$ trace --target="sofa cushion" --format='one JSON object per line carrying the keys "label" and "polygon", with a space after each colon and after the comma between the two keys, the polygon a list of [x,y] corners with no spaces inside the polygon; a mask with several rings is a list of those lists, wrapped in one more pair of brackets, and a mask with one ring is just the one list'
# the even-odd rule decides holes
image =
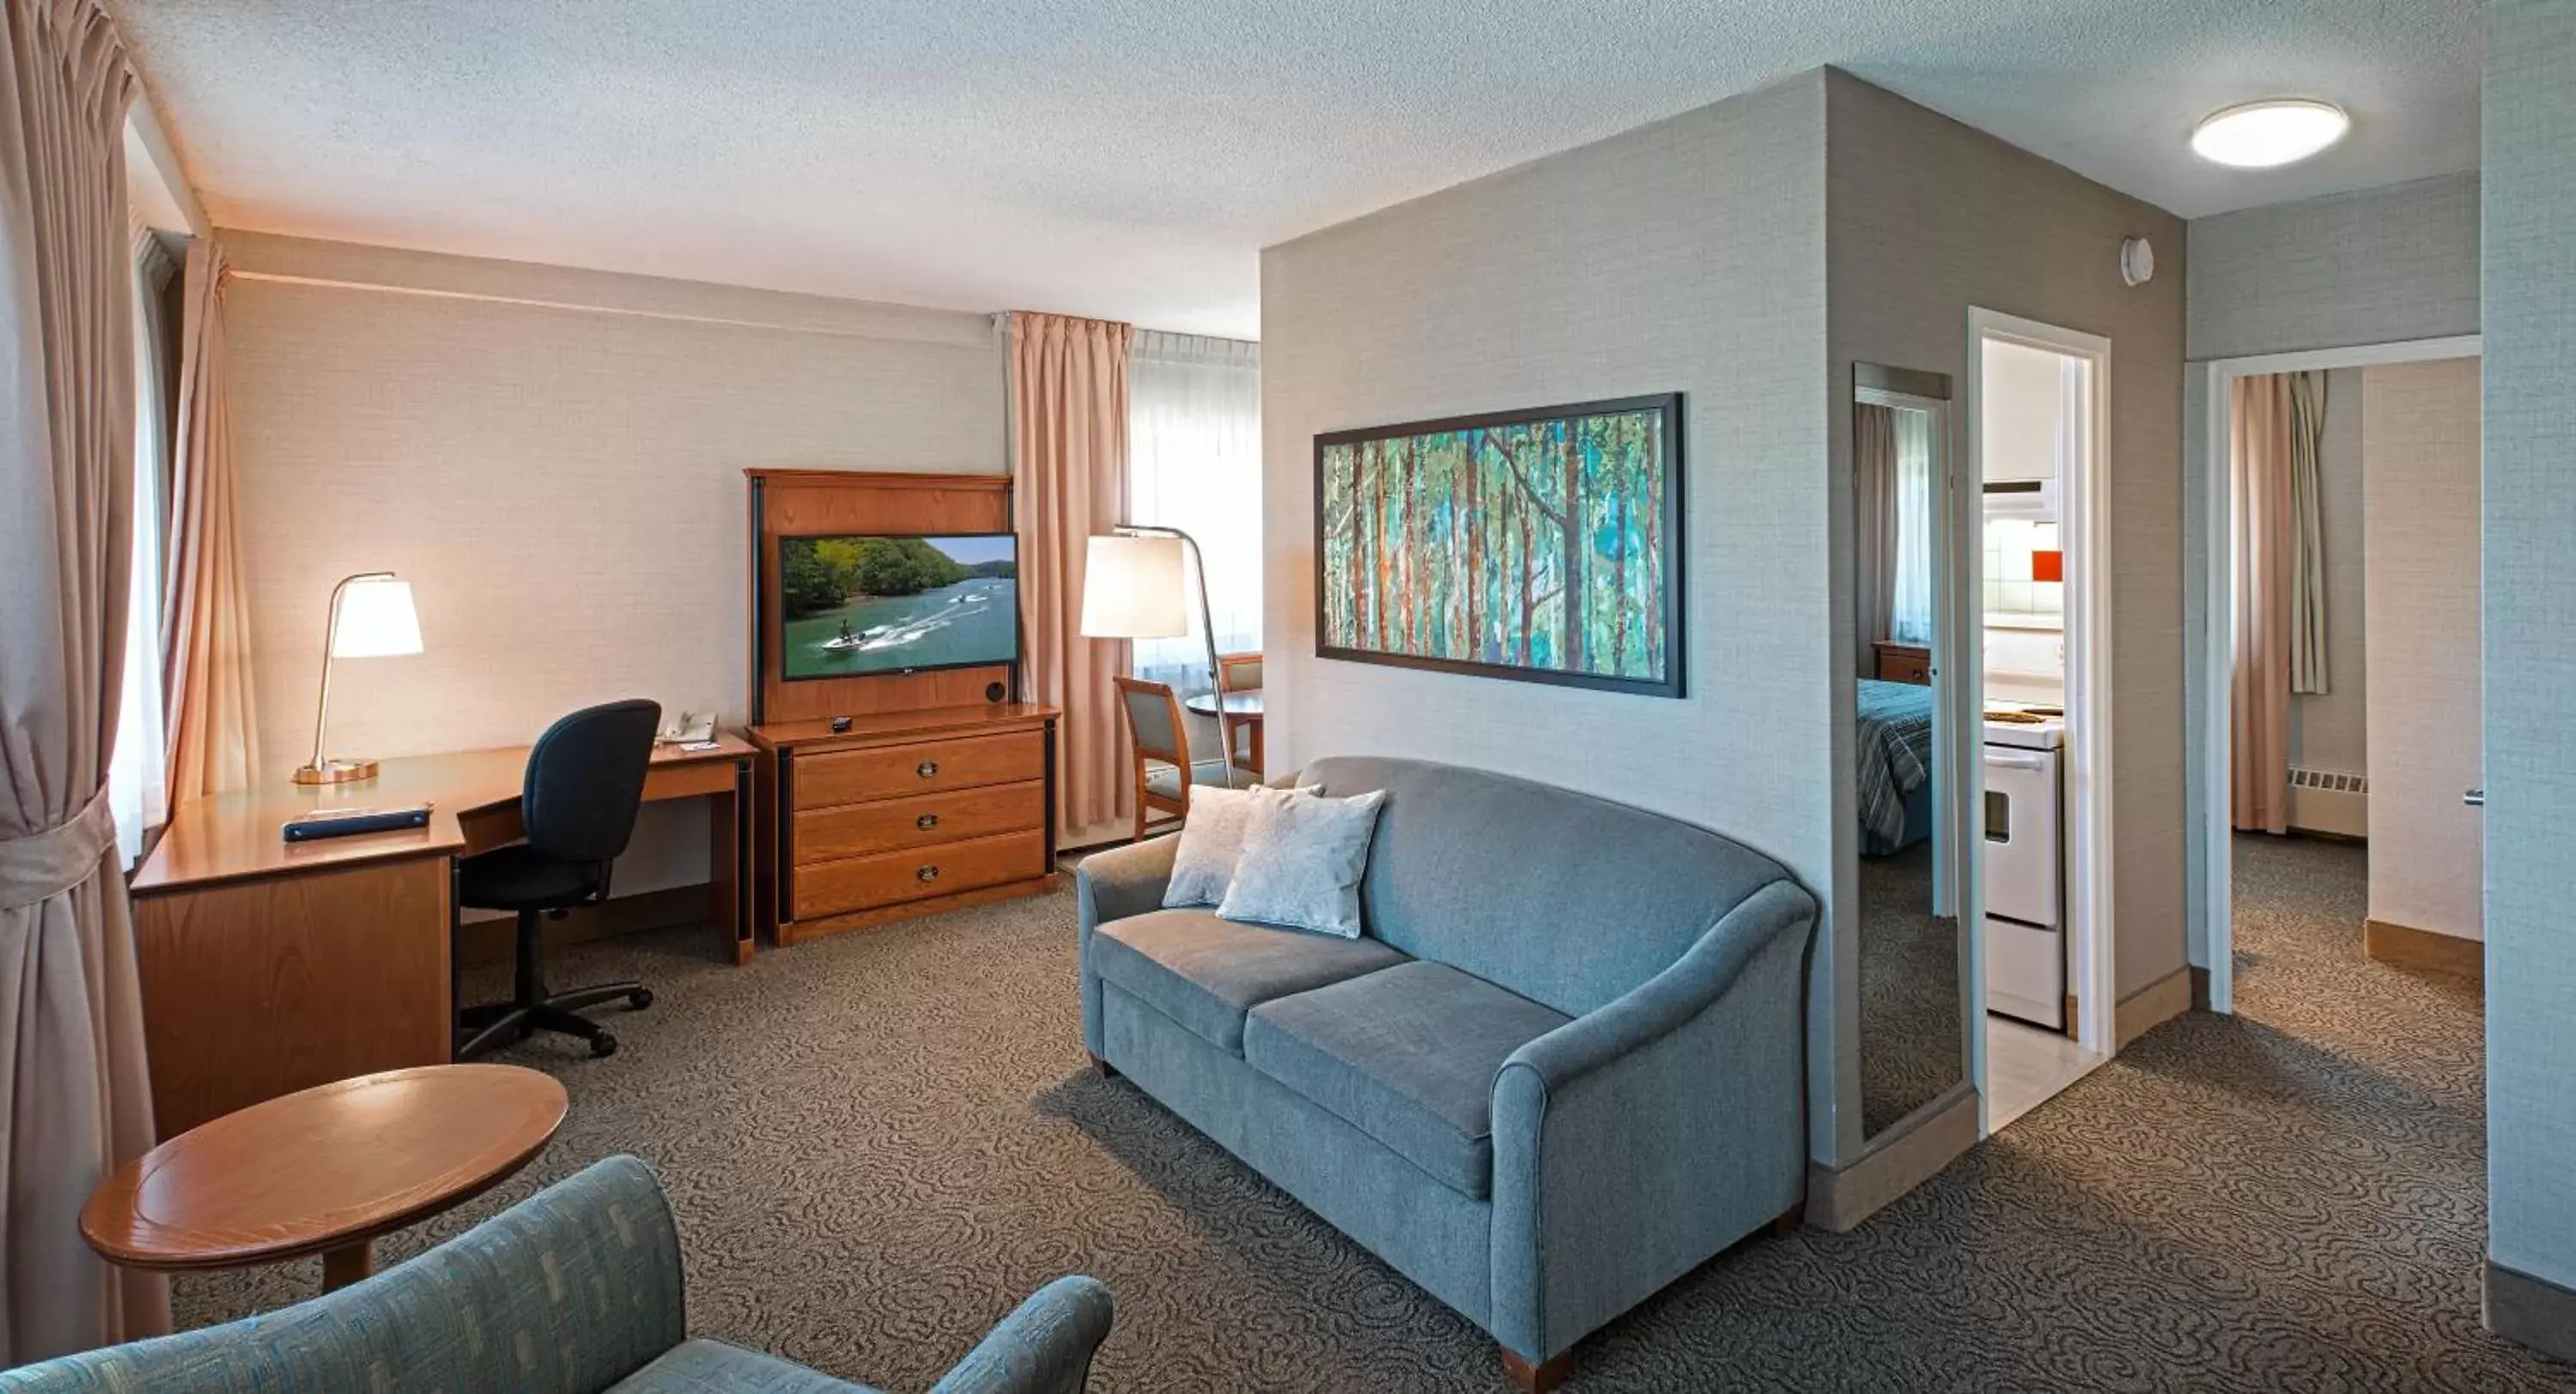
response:
{"label": "sofa cushion", "polygon": [[1246,1010],[1271,999],[1335,983],[1407,961],[1405,955],[1372,938],[1345,939],[1293,930],[1226,922],[1205,909],[1168,909],[1103,923],[1089,939],[1092,971],[1130,992],[1213,1045],[1240,1054]]}
{"label": "sofa cushion", "polygon": [[1386,791],[1360,894],[1368,933],[1415,958],[1446,963],[1571,1015],[1586,1015],[1672,966],[1724,914],[1788,873],[1776,862],[1705,828],[1576,792],[1481,770],[1389,757],[1328,757],[1306,767],[1299,777],[1336,797]]}
{"label": "sofa cushion", "polygon": [[1260,1003],[1250,1011],[1241,1048],[1248,1064],[1374,1138],[1440,1182],[1475,1199],[1487,1198],[1491,1188],[1490,1105],[1494,1076],[1513,1050],[1571,1020],[1560,1013],[1445,965],[1413,960],[1353,979]]}
{"label": "sofa cushion", "polygon": [[723,1341],[700,1338],[682,1342],[612,1386],[603,1394],[878,1394],[872,1387],[855,1384]]}

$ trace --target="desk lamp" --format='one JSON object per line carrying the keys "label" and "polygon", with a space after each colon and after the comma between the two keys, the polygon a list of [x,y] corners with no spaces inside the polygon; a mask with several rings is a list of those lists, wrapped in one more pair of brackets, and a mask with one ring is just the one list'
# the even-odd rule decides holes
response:
{"label": "desk lamp", "polygon": [[334,760],[325,755],[325,736],[332,669],[335,659],[419,654],[423,647],[409,584],[388,571],[347,576],[335,586],[331,600],[324,661],[317,704],[315,741],[311,762],[295,771],[294,782],[309,786],[373,778],[379,771],[376,760]]}

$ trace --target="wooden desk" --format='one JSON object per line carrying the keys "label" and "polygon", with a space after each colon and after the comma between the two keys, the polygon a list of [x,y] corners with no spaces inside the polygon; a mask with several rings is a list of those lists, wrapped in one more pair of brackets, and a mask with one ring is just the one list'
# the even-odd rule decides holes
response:
{"label": "wooden desk", "polygon": [[[286,778],[182,804],[132,882],[137,958],[159,1133],[166,1138],[269,1098],[373,1071],[446,1062],[452,1050],[454,858],[516,840],[527,748],[521,747],[385,760],[377,778],[340,785],[298,786]],[[656,748],[643,793],[647,801],[710,797],[710,912],[737,963],[751,957],[755,925],[747,863],[754,747],[727,735],[713,751]],[[289,844],[279,834],[286,818],[316,809],[425,803],[433,804],[427,827]]]}

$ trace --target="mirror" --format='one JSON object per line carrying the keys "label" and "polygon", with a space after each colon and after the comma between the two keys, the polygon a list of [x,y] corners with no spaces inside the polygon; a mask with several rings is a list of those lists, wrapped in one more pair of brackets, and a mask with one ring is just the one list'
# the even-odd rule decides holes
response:
{"label": "mirror", "polygon": [[1873,1137],[1961,1084],[1966,1077],[1961,938],[1950,874],[1953,819],[1945,818],[1951,773],[1937,737],[1948,698],[1942,657],[1948,612],[1947,468],[1949,382],[1944,376],[1863,364],[1855,366],[1853,432],[1855,645],[1850,657],[1856,678],[1858,1009],[1863,1137]]}

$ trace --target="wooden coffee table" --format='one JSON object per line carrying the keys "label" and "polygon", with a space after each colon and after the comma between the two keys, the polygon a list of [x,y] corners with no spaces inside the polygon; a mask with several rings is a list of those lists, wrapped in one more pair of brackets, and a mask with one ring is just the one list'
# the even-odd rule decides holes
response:
{"label": "wooden coffee table", "polygon": [[202,1124],[116,1170],[94,1193],[82,1211],[81,1232],[98,1254],[121,1266],[168,1271],[227,1268],[322,1253],[326,1292],[369,1276],[374,1238],[443,1212],[515,1174],[544,1148],[567,1114],[568,1098],[558,1081],[533,1069],[493,1064],[454,1064],[408,1068],[361,1076],[275,1098]]}

